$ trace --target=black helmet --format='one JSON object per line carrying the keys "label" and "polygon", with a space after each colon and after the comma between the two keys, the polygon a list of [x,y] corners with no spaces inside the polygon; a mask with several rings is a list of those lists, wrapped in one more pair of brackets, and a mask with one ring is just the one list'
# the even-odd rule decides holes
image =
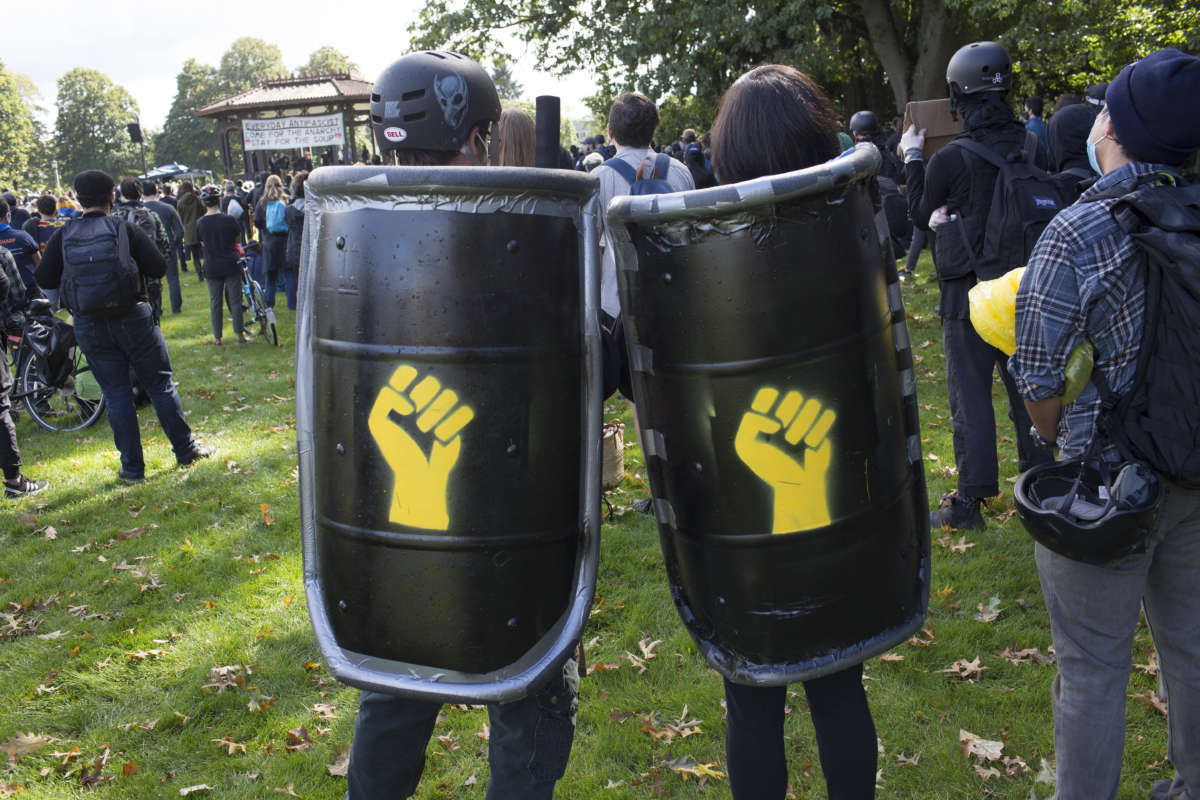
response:
{"label": "black helmet", "polygon": [[1078,458],[1030,469],[1019,477],[1014,489],[1014,503],[1024,527],[1042,545],[1068,558],[1091,564],[1103,564],[1123,556],[1144,551],[1146,538],[1153,525],[1162,494],[1161,485],[1153,472],[1142,462],[1127,462],[1119,466],[1110,466],[1094,460]]}
{"label": "black helmet", "polygon": [[200,189],[199,196],[204,205],[210,206],[217,205],[220,201],[222,193],[218,186],[211,184],[207,184]]}
{"label": "black helmet", "polygon": [[961,96],[987,92],[1008,92],[1012,83],[1012,68],[1009,56],[1003,47],[995,42],[986,41],[969,44],[956,51],[947,65],[946,78],[951,99]]}
{"label": "black helmet", "polygon": [[882,132],[881,126],[878,118],[876,114],[869,110],[863,110],[855,113],[851,118],[849,127],[851,132],[860,134],[870,138],[877,136]]}
{"label": "black helmet", "polygon": [[381,151],[404,149],[456,152],[463,146],[471,129],[481,122],[497,123],[501,112],[500,101],[493,81],[478,63],[457,53],[426,51],[405,56],[389,65],[375,82],[371,95],[370,112],[374,135]]}

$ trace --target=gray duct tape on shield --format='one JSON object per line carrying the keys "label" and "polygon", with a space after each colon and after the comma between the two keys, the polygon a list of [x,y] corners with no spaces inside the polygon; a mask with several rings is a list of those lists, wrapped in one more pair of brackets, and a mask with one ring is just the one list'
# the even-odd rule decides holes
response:
{"label": "gray duct tape on shield", "polygon": [[311,621],[324,658],[335,678],[357,687],[433,701],[504,702],[527,696],[570,656],[580,637],[594,591],[598,558],[601,419],[596,179],[563,171],[505,168],[335,167],[315,170],[308,182],[297,345],[297,412],[304,577]]}
{"label": "gray duct tape on shield", "polygon": [[646,462],[670,588],[684,623],[711,665],[736,683],[778,685],[828,675],[901,643],[923,623],[929,588],[929,526],[910,347],[896,270],[880,240],[868,182],[881,161],[876,147],[862,144],[851,153],[805,170],[685,193],[615,198],[608,210],[639,427],[655,437]]}

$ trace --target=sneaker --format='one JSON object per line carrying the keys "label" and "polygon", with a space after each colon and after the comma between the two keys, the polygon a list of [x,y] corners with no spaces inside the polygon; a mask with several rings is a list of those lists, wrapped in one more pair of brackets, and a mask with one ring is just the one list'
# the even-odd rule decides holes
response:
{"label": "sneaker", "polygon": [[211,343],[215,346],[221,346],[223,341],[219,338],[215,338]]}
{"label": "sneaker", "polygon": [[5,487],[5,495],[9,498],[16,498],[38,494],[47,488],[49,484],[47,480],[31,480],[22,474],[19,474],[16,478],[11,481],[6,479],[4,483]]}
{"label": "sneaker", "polygon": [[208,445],[194,445],[192,451],[185,457],[176,459],[179,466],[187,466],[200,459],[207,458],[213,455],[216,451],[215,447]]}
{"label": "sneaker", "polygon": [[907,268],[902,268],[898,270],[899,280],[906,280],[913,275],[915,275],[913,271]]}
{"label": "sneaker", "polygon": [[238,334],[238,338],[237,340],[239,344],[246,344],[251,342],[251,339],[243,332]]}
{"label": "sneaker", "polygon": [[1153,784],[1149,793],[1149,800],[1194,800],[1194,796],[1188,789],[1185,783],[1178,776],[1174,779],[1161,779]]}
{"label": "sneaker", "polygon": [[642,498],[633,501],[630,505],[630,508],[635,511],[647,515],[653,515],[653,502],[651,498]]}
{"label": "sneaker", "polygon": [[144,473],[136,473],[127,471],[123,468],[120,468],[118,474],[118,479],[128,484],[133,484],[143,482],[145,479]]}
{"label": "sneaker", "polygon": [[955,491],[943,496],[939,508],[930,513],[930,522],[932,530],[937,530],[945,527],[961,530],[980,530],[987,527],[981,512],[981,498],[961,497]]}

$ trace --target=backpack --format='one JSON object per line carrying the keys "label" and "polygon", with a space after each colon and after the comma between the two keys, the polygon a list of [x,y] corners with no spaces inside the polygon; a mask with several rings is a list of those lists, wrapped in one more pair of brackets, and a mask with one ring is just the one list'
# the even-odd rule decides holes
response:
{"label": "backpack", "polygon": [[[1035,165],[1035,158],[1038,141],[1035,135],[1028,133],[1023,151],[1012,160],[1001,157],[991,147],[965,137],[954,139],[949,144],[964,149],[996,167],[998,171],[990,207],[985,223],[982,251],[977,253],[968,241],[965,248],[972,270],[981,279],[992,279],[1026,264],[1036,242],[1051,219],[1074,201],[1060,181]],[[965,241],[967,232],[961,224],[957,228]]]}
{"label": "backpack", "polygon": [[[18,314],[24,311],[27,299],[26,288],[20,274],[14,258],[5,248],[0,247],[0,268],[9,279],[9,288],[6,296],[0,298],[0,328],[6,328],[15,326]],[[0,352],[0,359],[5,356]],[[5,331],[0,329],[0,335]]]}
{"label": "backpack", "polygon": [[140,300],[141,286],[139,270],[130,253],[129,238],[125,220],[109,216],[96,217],[76,217],[64,227],[61,240],[64,266],[61,286],[63,302],[75,314],[109,317],[117,316],[131,309]]}
{"label": "backpack", "polygon": [[285,218],[285,206],[282,201],[276,200],[271,202],[267,205],[265,219],[267,231],[271,233],[285,233],[288,231]]}
{"label": "backpack", "polygon": [[113,208],[112,217],[127,220],[142,231],[154,243],[160,254],[165,260],[169,259],[171,251],[171,244],[164,225],[156,213],[146,207],[127,204],[119,204]]}
{"label": "backpack", "polygon": [[636,169],[623,159],[615,158],[605,162],[602,166],[609,167],[617,171],[620,176],[630,184],[627,194],[632,195],[642,195],[668,193],[677,191],[668,181],[671,157],[666,154],[658,154],[653,162],[649,177],[645,177],[645,167],[649,157],[639,165]]}
{"label": "backpack", "polygon": [[1146,266],[1144,330],[1131,387],[1125,395],[1117,398],[1099,369],[1091,376],[1103,399],[1096,429],[1118,448],[1124,459],[1142,461],[1172,481],[1189,489],[1200,489],[1200,392],[1200,291],[1200,184],[1142,187],[1122,196],[1110,210],[1120,226],[1131,237]]}

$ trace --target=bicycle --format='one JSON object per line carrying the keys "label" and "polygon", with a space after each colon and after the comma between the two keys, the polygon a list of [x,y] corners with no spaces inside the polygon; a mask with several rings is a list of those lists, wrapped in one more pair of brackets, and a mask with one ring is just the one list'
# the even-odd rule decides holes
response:
{"label": "bicycle", "polygon": [[82,351],[75,343],[72,326],[56,318],[50,309],[50,302],[42,297],[29,301],[19,335],[7,334],[5,340],[10,351],[14,384],[10,398],[15,406],[21,401],[35,422],[44,429],[52,431],[74,431],[93,425],[104,412],[105,406],[103,395]]}
{"label": "bicycle", "polygon": [[243,311],[251,311],[254,321],[244,321],[244,328],[253,335],[261,335],[271,346],[278,346],[275,311],[268,307],[260,285],[249,274],[247,257],[238,258],[238,263],[241,273]]}

